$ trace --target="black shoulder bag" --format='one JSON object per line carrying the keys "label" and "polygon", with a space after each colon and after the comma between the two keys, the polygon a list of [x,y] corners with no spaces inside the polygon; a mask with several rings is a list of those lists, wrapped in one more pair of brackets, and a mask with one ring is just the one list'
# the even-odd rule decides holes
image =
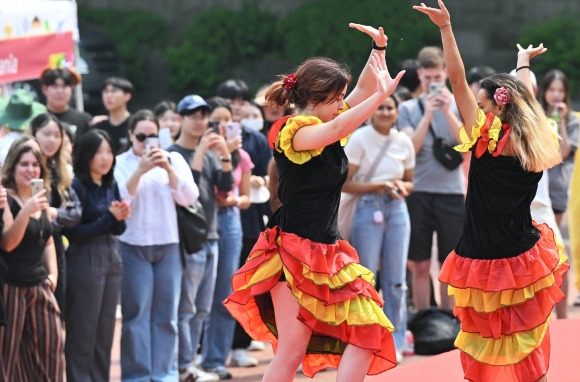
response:
{"label": "black shoulder bag", "polygon": [[[444,167],[451,171],[457,168],[463,161],[463,155],[459,152],[454,149],[446,140],[441,137],[437,137],[430,122],[429,126],[429,130],[432,135],[434,139],[432,150],[435,157]],[[424,114],[424,108],[421,100],[417,100],[422,114]]]}
{"label": "black shoulder bag", "polygon": [[198,199],[197,201],[188,206],[183,206],[176,204],[177,218],[180,242],[181,248],[188,254],[192,254],[201,250],[205,245],[207,241],[208,231],[207,222],[203,208]]}

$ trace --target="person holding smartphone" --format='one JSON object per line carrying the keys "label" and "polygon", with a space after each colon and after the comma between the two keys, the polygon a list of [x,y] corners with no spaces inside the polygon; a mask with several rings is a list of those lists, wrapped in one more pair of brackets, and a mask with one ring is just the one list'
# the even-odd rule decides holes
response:
{"label": "person holding smartphone", "polygon": [[203,371],[194,364],[203,327],[212,307],[214,290],[216,283],[218,260],[218,242],[220,238],[218,227],[218,210],[216,191],[226,193],[232,190],[234,182],[232,170],[232,158],[225,139],[222,135],[215,132],[214,128],[219,130],[219,124],[209,125],[209,116],[211,109],[206,100],[198,95],[193,94],[185,97],[178,103],[177,110],[181,117],[181,134],[174,144],[168,150],[180,154],[189,165],[190,171],[199,187],[200,195],[199,199],[205,213],[208,229],[207,244],[198,252],[185,256],[179,307],[179,378],[183,381],[191,380],[208,381],[220,379],[217,374]]}
{"label": "person holding smartphone", "polygon": [[[452,146],[459,141],[458,133],[460,125],[456,104],[452,94],[444,85],[447,79],[447,72],[441,47],[427,46],[420,50],[417,57],[419,64],[418,75],[423,92],[419,97],[403,102],[399,106],[398,129],[410,136],[414,146],[416,158],[414,173],[414,191],[406,200],[411,222],[411,234],[408,257],[409,265],[412,275],[411,285],[414,309],[418,311],[431,307],[432,285],[430,274],[434,232],[437,239],[437,260],[440,266],[459,239],[463,224],[465,204],[464,199],[465,179],[461,166],[449,170],[435,158],[433,147],[436,137],[442,138]],[[446,292],[447,285],[440,285],[440,308],[452,310],[453,304]]]}
{"label": "person holding smartphone", "polygon": [[[0,255],[9,269],[4,276],[4,293],[7,317],[6,326],[0,327],[0,361],[3,365],[4,370],[3,381],[38,381],[42,380],[61,381],[64,377],[64,334],[60,317],[60,310],[54,294],[58,279],[58,272],[49,205],[46,195],[51,190],[47,171],[39,150],[28,144],[19,144],[11,147],[2,170],[1,184],[8,191],[7,206],[3,213],[4,226],[0,243]],[[41,190],[33,195],[33,179],[38,186]]]}
{"label": "person holding smartphone", "polygon": [[177,352],[178,338],[177,317],[181,282],[182,269],[179,246],[179,237],[175,204],[188,206],[197,200],[199,192],[186,162],[181,155],[153,147],[146,153],[146,139],[158,138],[159,128],[153,112],[144,109],[136,112],[129,119],[129,136],[131,148],[117,156],[114,177],[118,183],[120,196],[131,207],[131,215],[125,219],[127,228],[119,237],[119,244],[123,261],[124,274],[121,289],[121,302],[123,321],[121,340],[121,364],[122,378],[130,380],[175,380],[178,376]]}
{"label": "person holding smartphone", "polygon": [[[218,122],[218,129],[227,142],[231,152],[234,182],[232,190],[227,192],[216,191],[217,217],[217,224],[219,233],[217,271],[214,294],[210,313],[204,324],[201,367],[206,371],[218,374],[221,379],[228,379],[233,376],[225,366],[234,338],[235,321],[221,302],[232,292],[231,285],[231,278],[239,266],[239,261],[242,248],[242,227],[240,215],[240,211],[250,208],[250,181],[253,164],[248,153],[242,149],[241,132],[240,126],[237,122],[233,122],[233,112],[225,98],[213,97],[206,101],[212,109],[209,115],[209,123]],[[243,364],[239,363],[240,359],[239,352],[246,349],[233,349],[230,361],[231,366],[246,367],[257,366],[258,360],[245,358]]]}

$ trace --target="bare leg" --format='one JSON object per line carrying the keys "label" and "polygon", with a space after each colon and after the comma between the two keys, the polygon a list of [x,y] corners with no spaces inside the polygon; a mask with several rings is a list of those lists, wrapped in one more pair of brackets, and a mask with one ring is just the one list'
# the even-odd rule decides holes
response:
{"label": "bare leg", "polygon": [[563,300],[556,304],[555,308],[556,310],[556,314],[558,319],[565,319],[567,318],[568,308],[568,282],[568,272],[567,272],[563,275],[562,286],[561,284],[561,289],[565,296]]}
{"label": "bare leg", "polygon": [[[442,309],[446,309],[451,310],[453,309],[454,301],[452,297],[448,295],[448,284],[442,283],[440,283],[440,308]],[[443,263],[439,263],[440,269]]]}
{"label": "bare leg", "polygon": [[279,282],[270,292],[272,297],[278,334],[278,344],[277,351],[272,361],[267,368],[262,380],[265,382],[290,382],[294,380],[297,369],[305,354],[308,343],[311,336],[311,329],[297,319],[299,308],[296,298],[291,293],[286,282]]}
{"label": "bare leg", "polygon": [[412,282],[413,301],[416,311],[423,309],[429,308],[430,304],[431,284],[429,270],[430,270],[431,260],[424,260],[426,261],[412,262],[414,264],[414,268]]}
{"label": "bare leg", "polygon": [[363,381],[365,378],[372,359],[373,351],[355,346],[351,344],[348,344],[344,352],[339,365],[336,382],[352,382]]}
{"label": "bare leg", "polygon": [[547,377],[545,374],[544,376],[540,378],[537,382],[547,382]]}

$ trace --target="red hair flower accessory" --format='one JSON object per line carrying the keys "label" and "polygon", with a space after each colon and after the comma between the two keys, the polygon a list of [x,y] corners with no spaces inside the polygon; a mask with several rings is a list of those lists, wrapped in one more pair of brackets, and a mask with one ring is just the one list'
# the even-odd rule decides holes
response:
{"label": "red hair flower accessory", "polygon": [[508,90],[504,87],[500,87],[498,88],[497,88],[494,95],[494,99],[497,105],[504,106],[508,104],[510,102],[511,98]]}
{"label": "red hair flower accessory", "polygon": [[283,81],[284,87],[289,90],[290,90],[295,87],[296,84],[298,80],[298,77],[294,74],[293,73],[286,76]]}

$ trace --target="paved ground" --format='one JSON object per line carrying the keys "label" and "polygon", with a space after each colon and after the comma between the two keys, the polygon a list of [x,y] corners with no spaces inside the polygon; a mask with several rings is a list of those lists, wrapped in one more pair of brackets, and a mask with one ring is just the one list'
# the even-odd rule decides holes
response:
{"label": "paved ground", "polygon": [[[268,346],[265,350],[252,352],[251,355],[259,360],[259,366],[251,368],[229,368],[235,377],[230,381],[239,382],[254,382],[261,381],[264,372],[273,355],[271,348]],[[119,349],[120,320],[117,325],[116,337],[114,342],[112,367],[111,374],[111,382],[120,382]],[[336,371],[326,371],[317,374],[313,380],[300,373],[297,374],[295,381],[308,381],[325,382],[336,381]],[[420,356],[417,355],[405,358],[399,367],[412,364],[427,357],[425,356]],[[576,319],[580,319],[580,307],[569,306],[569,318]],[[569,302],[571,304],[578,293],[574,287],[570,287]],[[382,378],[373,377],[367,379],[374,381],[382,380]],[[388,376],[388,373],[383,375]]]}
{"label": "paved ground", "polygon": [[[268,344],[266,350],[253,352],[252,351],[251,355],[259,360],[259,366],[250,368],[229,368],[235,377],[230,381],[237,382],[254,382],[261,381],[263,373],[273,356],[271,348]],[[111,382],[117,382],[121,381],[120,375],[119,352],[120,320],[118,321],[112,356]],[[326,382],[335,381],[336,377],[336,371],[327,371],[318,373],[313,379],[307,377],[300,373],[296,375],[295,381],[307,381]],[[574,300],[579,294],[573,284],[573,269],[568,272],[570,279],[568,297],[568,303],[572,304]],[[399,368],[420,361],[428,356],[416,356],[405,357]],[[580,307],[569,306],[568,318],[575,319],[580,319]],[[380,376],[367,378],[368,382],[383,380],[388,381],[388,373]],[[566,240],[568,236],[568,231],[565,223],[561,233]],[[437,280],[437,270],[435,265],[432,270],[433,280]],[[436,284],[434,290],[438,300],[438,292],[439,288]]]}

